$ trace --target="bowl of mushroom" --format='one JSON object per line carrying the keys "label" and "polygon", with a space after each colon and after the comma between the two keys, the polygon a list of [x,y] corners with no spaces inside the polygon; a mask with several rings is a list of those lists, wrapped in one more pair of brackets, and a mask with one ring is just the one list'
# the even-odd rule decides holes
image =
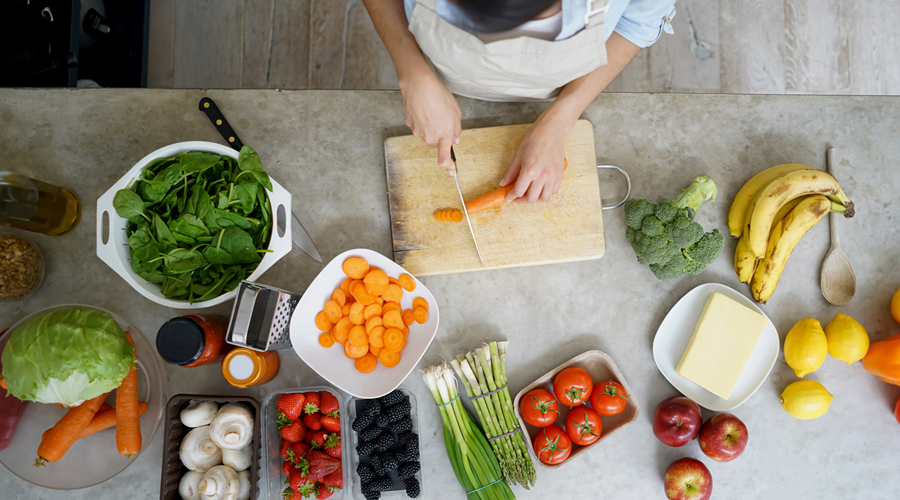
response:
{"label": "bowl of mushroom", "polygon": [[160,495],[161,500],[253,500],[258,497],[257,479],[259,448],[257,425],[259,414],[259,404],[254,398],[181,394],[171,397],[167,406],[165,435]]}

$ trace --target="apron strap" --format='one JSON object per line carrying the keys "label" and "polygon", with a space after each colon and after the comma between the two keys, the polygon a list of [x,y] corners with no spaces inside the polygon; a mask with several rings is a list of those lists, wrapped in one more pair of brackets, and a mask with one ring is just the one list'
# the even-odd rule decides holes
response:
{"label": "apron strap", "polygon": [[417,3],[420,4],[424,7],[432,11],[435,11],[436,7],[436,0],[417,0]]}
{"label": "apron strap", "polygon": [[599,25],[604,25],[606,14],[610,7],[610,0],[586,0],[585,21],[586,30]]}

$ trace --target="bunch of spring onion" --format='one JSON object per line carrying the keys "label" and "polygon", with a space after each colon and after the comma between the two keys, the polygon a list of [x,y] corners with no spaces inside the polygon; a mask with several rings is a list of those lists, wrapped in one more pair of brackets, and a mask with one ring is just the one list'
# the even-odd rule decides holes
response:
{"label": "bunch of spring onion", "polygon": [[529,455],[528,446],[522,433],[513,431],[520,428],[507,387],[506,354],[508,341],[486,344],[474,351],[457,356],[451,363],[457,375],[462,382],[477,412],[487,438],[503,437],[490,441],[506,479],[512,483],[521,485],[527,489],[534,484],[536,473],[534,465]]}
{"label": "bunch of spring onion", "polygon": [[504,479],[499,464],[484,435],[472,417],[464,407],[458,396],[455,378],[447,363],[428,368],[424,372],[424,379],[439,409],[443,423],[443,433],[446,448],[451,465],[460,484],[466,490],[468,499],[487,500],[515,500],[515,496]]}

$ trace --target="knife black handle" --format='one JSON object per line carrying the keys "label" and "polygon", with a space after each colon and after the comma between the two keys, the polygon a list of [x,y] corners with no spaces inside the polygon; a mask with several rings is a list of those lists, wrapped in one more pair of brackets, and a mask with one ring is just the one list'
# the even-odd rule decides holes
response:
{"label": "knife black handle", "polygon": [[207,114],[210,120],[226,141],[231,148],[240,151],[244,145],[227,121],[213,100],[207,97],[203,97],[199,103],[199,109]]}

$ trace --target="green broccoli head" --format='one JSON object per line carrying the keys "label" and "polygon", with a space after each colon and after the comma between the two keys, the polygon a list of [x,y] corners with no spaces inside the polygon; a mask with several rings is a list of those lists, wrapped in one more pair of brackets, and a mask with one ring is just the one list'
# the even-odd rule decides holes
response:
{"label": "green broccoli head", "polygon": [[685,257],[681,251],[678,251],[670,260],[662,264],[653,264],[649,266],[658,280],[667,280],[676,278],[684,274],[686,268],[691,262]]}
{"label": "green broccoli head", "polygon": [[669,223],[678,214],[678,210],[669,199],[661,199],[656,206],[655,217],[664,224]]}
{"label": "green broccoli head", "polygon": [[643,219],[640,231],[642,233],[646,236],[657,236],[662,235],[666,232],[666,228],[662,222],[654,215],[649,215]]}
{"label": "green broccoli head", "polygon": [[635,240],[637,232],[631,227],[629,225],[626,229],[626,239],[632,244]]}
{"label": "green broccoli head", "polygon": [[673,245],[680,249],[687,248],[693,245],[700,240],[704,233],[703,227],[699,224],[688,218],[679,216],[674,218],[670,223],[666,225],[666,236]]}
{"label": "green broccoli head", "polygon": [[683,251],[684,255],[692,262],[691,268],[684,270],[693,275],[697,274],[716,259],[724,247],[724,238],[716,228],[711,232],[705,233],[695,244]]}
{"label": "green broccoli head", "polygon": [[665,236],[649,236],[643,235],[636,238],[632,245],[639,263],[644,265],[653,264],[659,264],[668,261],[671,257],[669,250],[670,245]]}
{"label": "green broccoli head", "polygon": [[629,199],[624,206],[625,219],[628,226],[636,230],[641,229],[642,223],[645,217],[654,213],[655,211],[655,205],[643,199]]}

